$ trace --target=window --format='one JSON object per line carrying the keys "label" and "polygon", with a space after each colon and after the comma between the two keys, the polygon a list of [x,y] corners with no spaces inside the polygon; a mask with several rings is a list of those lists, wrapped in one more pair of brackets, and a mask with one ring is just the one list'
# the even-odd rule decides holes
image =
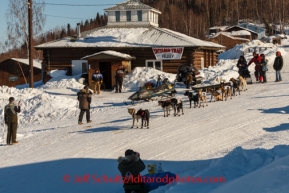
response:
{"label": "window", "polygon": [[158,60],[147,60],[146,63],[146,67],[148,67],[156,69],[162,71],[163,70],[162,61]]}
{"label": "window", "polygon": [[12,76],[13,77],[9,77],[9,81],[13,82],[18,81],[18,77]]}
{"label": "window", "polygon": [[120,11],[117,11],[115,12],[116,22],[120,22]]}
{"label": "window", "polygon": [[138,19],[138,21],[142,21],[142,11],[137,11]]}
{"label": "window", "polygon": [[127,21],[130,22],[131,20],[131,11],[126,11],[126,13]]}

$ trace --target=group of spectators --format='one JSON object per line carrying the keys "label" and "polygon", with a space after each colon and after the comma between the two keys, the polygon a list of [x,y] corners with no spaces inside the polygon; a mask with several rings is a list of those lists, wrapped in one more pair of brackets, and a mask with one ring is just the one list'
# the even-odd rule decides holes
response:
{"label": "group of spectators", "polygon": [[[256,79],[256,82],[267,83],[267,80],[266,73],[268,70],[268,59],[266,59],[264,54],[262,54],[260,55],[255,52],[253,52],[253,58],[249,61],[248,65],[244,56],[243,55],[241,56],[240,57],[238,61],[237,66],[239,69],[239,75],[246,79],[247,78],[251,78],[250,71],[249,73],[248,67],[253,63],[255,63],[255,70],[254,74]],[[281,54],[281,52],[277,51],[276,53],[276,57],[274,62],[273,67],[276,72],[276,81],[274,82],[278,82],[282,81],[281,72],[283,65],[283,58]]]}

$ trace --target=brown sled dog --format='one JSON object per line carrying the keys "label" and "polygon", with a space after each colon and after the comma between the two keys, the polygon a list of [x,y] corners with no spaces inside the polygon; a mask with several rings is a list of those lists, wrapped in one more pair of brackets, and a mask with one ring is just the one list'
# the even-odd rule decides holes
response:
{"label": "brown sled dog", "polygon": [[210,101],[211,103],[214,96],[214,102],[217,101],[223,101],[223,99],[221,95],[218,91],[211,88],[209,88],[208,91],[211,95],[211,101]]}

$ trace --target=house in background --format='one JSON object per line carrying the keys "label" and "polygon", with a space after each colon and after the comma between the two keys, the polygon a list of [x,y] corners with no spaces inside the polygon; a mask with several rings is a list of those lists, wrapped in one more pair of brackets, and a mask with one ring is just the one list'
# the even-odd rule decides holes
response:
{"label": "house in background", "polygon": [[[238,26],[254,32],[258,35],[256,39],[259,39],[257,40],[261,39],[261,38],[266,36],[266,30],[265,28],[258,25],[251,23],[245,22],[243,23],[239,23]],[[253,40],[254,39],[256,38],[252,36]]]}
{"label": "house in background", "polygon": [[238,26],[232,26],[223,31],[226,32],[228,32],[235,35],[234,36],[234,37],[243,38],[251,40],[255,40],[258,39],[258,33],[257,33],[246,28],[245,28]]}
{"label": "house in background", "polygon": [[[234,47],[238,44],[240,44],[250,42],[250,40],[251,34],[247,31],[233,31],[232,33],[228,32],[222,32],[218,33],[215,35],[207,36],[208,41],[214,42],[215,43],[220,44],[226,47],[226,50],[232,49]],[[241,38],[241,37],[245,37],[246,38]]]}
{"label": "house in background", "polygon": [[94,69],[99,68],[104,77],[105,88],[110,89],[114,87],[114,75],[116,67],[120,64],[124,64],[125,68],[133,70],[136,67],[149,67],[171,73],[177,73],[177,69],[180,64],[191,62],[197,68],[212,66],[218,62],[217,52],[225,47],[224,46],[214,43],[198,39],[167,29],[159,27],[158,19],[160,16],[161,12],[136,0],[130,0],[104,10],[108,13],[108,22],[106,26],[86,31],[81,33],[79,27],[77,36],[73,37],[67,37],[51,42],[36,46],[36,50],[43,50],[43,69],[47,72],[57,69],[60,70],[67,70],[69,75],[81,74],[87,72],[89,78]]}
{"label": "house in background", "polygon": [[213,26],[215,27],[210,27],[207,32],[207,35],[215,35],[220,32],[224,31],[225,29],[229,27],[230,26]]}
{"label": "house in background", "polygon": [[[27,59],[20,59],[12,58],[1,62],[0,65],[0,86],[5,86],[14,87],[23,84],[27,84],[29,83],[30,71],[29,60]],[[42,70],[41,61],[37,60],[33,60],[33,65],[34,81],[36,82],[42,80]]]}

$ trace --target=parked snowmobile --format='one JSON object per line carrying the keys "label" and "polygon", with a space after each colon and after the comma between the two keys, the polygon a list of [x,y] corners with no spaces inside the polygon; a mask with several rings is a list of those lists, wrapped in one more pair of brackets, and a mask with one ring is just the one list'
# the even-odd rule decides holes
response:
{"label": "parked snowmobile", "polygon": [[[186,74],[187,76],[187,69],[186,71],[187,65],[180,65],[178,68],[178,70],[176,80],[178,82],[182,82],[187,85]],[[200,72],[193,66],[194,72],[192,85],[201,84],[201,83],[203,79],[203,78],[204,77],[200,76]]]}
{"label": "parked snowmobile", "polygon": [[134,104],[135,101],[147,101],[151,100],[155,97],[172,97],[177,93],[174,87],[174,83],[170,83],[167,78],[165,79],[164,79],[161,86],[157,87],[152,87],[155,85],[152,83],[146,83],[143,87],[128,98],[130,101],[130,102],[123,101],[126,105],[130,103],[133,104]]}

